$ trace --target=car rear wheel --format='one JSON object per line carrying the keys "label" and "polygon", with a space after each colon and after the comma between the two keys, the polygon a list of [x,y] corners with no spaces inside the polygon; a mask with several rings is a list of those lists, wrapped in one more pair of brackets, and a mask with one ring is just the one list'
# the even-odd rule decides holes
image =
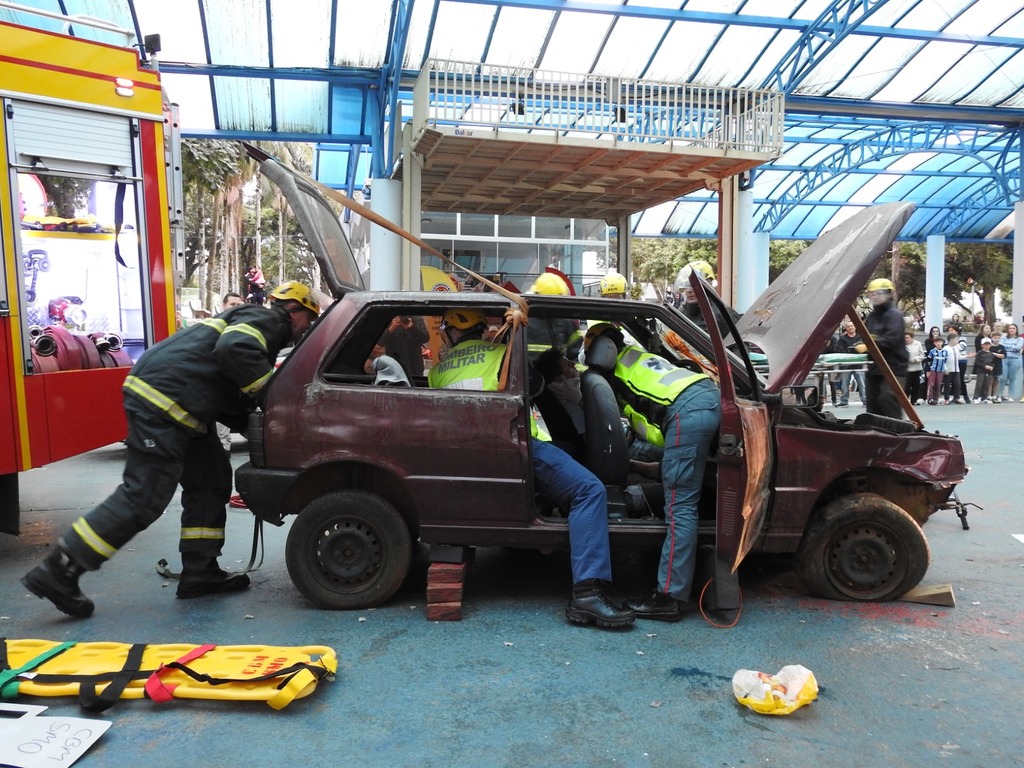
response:
{"label": "car rear wheel", "polygon": [[884,601],[896,599],[918,584],[924,576],[930,563],[930,549],[921,528],[906,511],[880,496],[873,494],[857,494],[835,500],[822,509],[815,521],[808,528],[797,554],[799,574],[812,594],[829,599],[855,601]]}
{"label": "car rear wheel", "polygon": [[335,610],[364,609],[382,604],[398,590],[409,571],[412,551],[411,536],[403,518],[391,504],[379,496],[365,491],[351,490],[329,493],[314,500],[301,511],[289,531],[286,547],[286,563],[291,579],[302,595],[320,608]]}

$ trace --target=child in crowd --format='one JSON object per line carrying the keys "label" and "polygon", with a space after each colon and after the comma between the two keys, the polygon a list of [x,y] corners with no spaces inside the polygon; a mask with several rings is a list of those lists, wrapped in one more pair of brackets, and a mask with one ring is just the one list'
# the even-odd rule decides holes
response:
{"label": "child in crowd", "polygon": [[999,377],[993,377],[995,358],[991,351],[992,339],[985,337],[980,340],[980,348],[975,356],[974,369],[975,380],[974,399],[975,403],[990,403],[990,393]]}
{"label": "child in crowd", "polygon": [[940,336],[931,338],[932,346],[928,351],[927,380],[927,404],[936,405],[939,401],[944,380],[949,354],[944,348],[944,341]]}
{"label": "child in crowd", "polygon": [[989,398],[991,402],[996,403],[1001,402],[999,395],[1000,386],[1003,374],[1003,361],[1006,355],[1005,347],[1002,344],[1002,338],[1001,331],[994,327],[991,337],[992,343],[990,349],[994,358],[994,367],[990,384]]}
{"label": "child in crowd", "polygon": [[951,330],[948,335],[944,349],[948,352],[945,370],[944,385],[945,404],[962,404],[961,394],[960,367],[959,335],[955,330]]}

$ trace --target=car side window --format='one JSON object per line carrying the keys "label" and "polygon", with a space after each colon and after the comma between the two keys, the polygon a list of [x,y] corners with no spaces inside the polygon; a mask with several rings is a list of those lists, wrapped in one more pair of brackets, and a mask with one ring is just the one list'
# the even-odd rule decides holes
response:
{"label": "car side window", "polygon": [[[425,357],[429,357],[430,328],[436,326],[439,320],[430,316],[415,315],[402,309],[389,306],[372,308],[363,315],[333,354],[324,369],[324,379],[333,383],[373,384],[377,380],[385,379],[390,384],[397,384],[403,377],[412,386],[425,386]],[[388,357],[387,365],[374,364],[383,354]],[[383,377],[376,375],[383,369]]]}

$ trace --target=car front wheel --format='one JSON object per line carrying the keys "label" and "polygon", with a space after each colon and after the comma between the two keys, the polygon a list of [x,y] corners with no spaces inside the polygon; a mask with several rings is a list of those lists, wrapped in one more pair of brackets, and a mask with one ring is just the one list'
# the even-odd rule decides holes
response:
{"label": "car front wheel", "polygon": [[315,499],[300,512],[289,532],[286,545],[286,564],[291,579],[302,595],[320,608],[335,610],[364,609],[382,604],[398,590],[408,573],[411,561],[412,547],[410,532],[403,518],[391,504],[379,496],[365,491],[348,490],[330,493]]}
{"label": "car front wheel", "polygon": [[853,601],[884,601],[896,599],[917,585],[925,575],[930,562],[930,550],[922,529],[905,510],[875,494],[856,494],[835,500],[824,507],[806,531],[797,554],[799,574],[810,591],[817,596],[829,599]]}

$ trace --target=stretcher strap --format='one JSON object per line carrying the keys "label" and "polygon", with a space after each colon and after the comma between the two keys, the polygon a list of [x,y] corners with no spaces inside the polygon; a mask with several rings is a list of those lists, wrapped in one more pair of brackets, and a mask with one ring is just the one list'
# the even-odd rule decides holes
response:
{"label": "stretcher strap", "polygon": [[18,676],[33,669],[74,646],[76,642],[69,642],[58,645],[40,654],[15,670],[10,669],[8,659],[6,638],[0,638],[0,699],[13,698],[18,694]]}
{"label": "stretcher strap", "polygon": [[179,662],[168,662],[165,667],[178,670],[197,681],[214,686],[235,683],[250,683],[285,678],[278,687],[280,689],[286,685],[291,676],[301,671],[306,670],[310,671],[318,681],[329,672],[325,667],[307,662],[297,662],[291,665],[263,675],[239,678],[219,678],[203,673],[196,672],[183,663]]}
{"label": "stretcher strap", "polygon": [[[174,685],[169,686],[159,679],[162,672],[169,668],[170,664],[162,665],[150,675],[144,686],[147,696],[154,701],[160,703],[165,703],[173,699],[173,691],[178,686]],[[214,644],[207,644],[198,646],[171,664],[185,664],[215,648]]]}
{"label": "stretcher strap", "polygon": [[502,341],[504,337],[508,332],[507,351],[503,359],[498,378],[498,391],[505,391],[506,389],[512,355],[510,353],[514,343],[516,333],[523,323],[528,323],[528,316],[516,308],[509,308],[505,313],[505,322],[495,336],[495,341]]}
{"label": "stretcher strap", "polygon": [[127,188],[127,184],[116,184],[114,203],[114,218],[115,222],[114,251],[116,261],[122,266],[127,266],[121,255],[118,242],[124,219],[124,202]]}
{"label": "stretcher strap", "polygon": [[235,683],[250,683],[283,678],[276,687],[277,693],[266,701],[274,710],[280,710],[293,700],[308,686],[315,683],[332,672],[327,667],[305,662],[299,662],[271,673],[253,677],[241,678],[216,678],[203,673],[198,673],[191,669],[183,662],[169,662],[166,667],[178,670],[198,681],[214,686]]}
{"label": "stretcher strap", "polygon": [[138,676],[146,646],[145,644],[133,644],[130,649],[124,665],[121,670],[110,676],[110,681],[101,693],[97,694],[97,687],[96,682],[88,683],[84,682],[80,684],[79,693],[79,703],[82,708],[91,712],[102,712],[109,708],[119,699],[121,694],[132,680]]}

